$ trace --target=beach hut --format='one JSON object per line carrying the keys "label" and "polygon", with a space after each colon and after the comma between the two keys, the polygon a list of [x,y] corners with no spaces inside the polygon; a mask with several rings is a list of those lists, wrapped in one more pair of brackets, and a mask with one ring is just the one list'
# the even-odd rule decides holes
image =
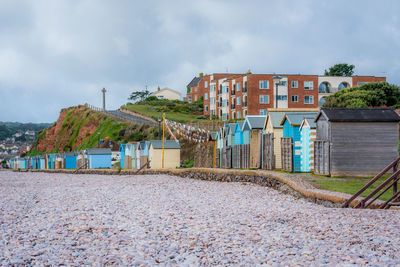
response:
{"label": "beach hut", "polygon": [[77,151],[76,166],[77,169],[87,169],[89,168],[89,164],[88,160],[87,151],[85,150],[80,150],[82,151]]}
{"label": "beach hut", "polygon": [[123,168],[125,167],[125,154],[126,144],[120,144],[119,150],[120,152],[120,159],[121,157],[120,163],[120,167]]}
{"label": "beach hut", "polygon": [[314,122],[315,117],[304,117],[302,122],[300,126],[301,146],[301,172],[314,172],[314,143],[316,139],[316,125],[315,120]]}
{"label": "beach hut", "polygon": [[319,174],[335,176],[345,175],[346,176],[366,176],[375,175],[392,162],[399,154],[399,125],[400,117],[393,109],[387,108],[364,108],[358,109],[336,108],[322,108],[316,119],[317,139],[315,142],[315,173]]}
{"label": "beach hut", "polygon": [[19,158],[19,169],[26,169],[26,158]]}
{"label": "beach hut", "polygon": [[125,158],[124,167],[128,169],[136,169],[138,168],[137,159],[138,150],[139,146],[139,142],[129,142],[131,143],[127,143],[125,149]]}
{"label": "beach hut", "polygon": [[88,168],[91,169],[107,168],[111,169],[111,149],[109,148],[88,148],[90,149],[86,149],[86,153],[88,161]]}
{"label": "beach hut", "polygon": [[242,163],[241,165],[242,160],[243,134],[242,128],[244,123],[244,121],[239,121],[235,123],[234,134],[233,156],[232,163],[232,167],[235,168],[242,168]]}
{"label": "beach hut", "polygon": [[64,169],[64,153],[61,152],[59,153],[54,154],[54,168],[57,169]]}
{"label": "beach hut", "polygon": [[139,151],[140,157],[139,155],[140,161],[140,168],[148,162],[149,152],[149,141],[141,141],[139,144]]}
{"label": "beach hut", "polygon": [[[301,172],[301,138],[299,129],[305,115],[302,113],[289,113],[284,116],[281,122],[281,126],[283,126],[283,137],[281,140],[281,146],[282,164],[283,170],[291,172]],[[310,118],[315,118],[318,113],[316,112],[311,112],[306,114]]]}
{"label": "beach hut", "polygon": [[220,127],[218,131],[217,132],[217,145],[216,162],[216,166],[217,168],[221,168],[222,166],[222,157],[221,157],[223,145],[223,127]]}
{"label": "beach hut", "polygon": [[[180,167],[180,143],[173,140],[164,140],[164,168],[172,168],[174,169]],[[162,140],[151,140],[149,144],[149,154],[150,168],[154,169],[158,169],[162,168]]]}
{"label": "beach hut", "polygon": [[76,169],[77,165],[77,152],[75,151],[73,152],[66,152],[64,153],[65,163],[65,169]]}
{"label": "beach hut", "polygon": [[243,126],[243,143],[250,146],[250,149],[248,153],[243,154],[244,157],[249,159],[249,163],[248,166],[244,166],[244,168],[261,168],[261,139],[266,117],[265,115],[250,115],[246,117]]}
{"label": "beach hut", "polygon": [[[268,151],[265,147],[267,143],[266,139],[272,139],[273,147],[269,150],[272,150],[272,153],[266,154],[264,152],[264,158],[263,162],[271,161],[272,169],[282,169],[281,146],[281,139],[283,136],[283,126],[280,124],[285,114],[304,114],[304,116],[311,112],[318,112],[318,109],[270,109],[268,111],[264,127],[264,149],[263,150],[267,152]],[[263,164],[263,167],[266,167],[266,164]]]}

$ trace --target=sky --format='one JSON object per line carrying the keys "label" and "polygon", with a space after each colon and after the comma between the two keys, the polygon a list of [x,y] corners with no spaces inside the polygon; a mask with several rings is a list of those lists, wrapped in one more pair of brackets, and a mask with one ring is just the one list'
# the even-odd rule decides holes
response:
{"label": "sky", "polygon": [[154,92],[158,86],[171,88],[184,94],[188,83],[201,72],[205,74],[223,72],[245,73],[248,69],[253,73],[282,73],[323,74],[324,70],[337,63],[355,64],[355,75],[386,76],[389,83],[400,85],[400,0],[371,1],[367,0],[310,0],[210,1],[184,0],[180,1],[90,0],[14,0],[0,0],[0,121],[39,122],[55,122],[62,108],[87,103],[100,107],[102,103],[101,88],[106,87],[106,109],[116,109],[127,102],[131,92],[146,89]]}

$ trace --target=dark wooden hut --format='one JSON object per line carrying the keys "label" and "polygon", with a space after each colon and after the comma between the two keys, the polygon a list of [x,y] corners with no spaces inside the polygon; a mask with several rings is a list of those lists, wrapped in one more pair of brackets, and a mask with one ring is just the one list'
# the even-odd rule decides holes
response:
{"label": "dark wooden hut", "polygon": [[315,145],[315,173],[320,174],[334,176],[346,175],[347,176],[369,176],[377,173],[390,163],[398,156],[399,142],[399,125],[400,117],[393,109],[387,108],[365,108],[359,109],[337,108],[322,108],[315,121],[317,126],[317,133]]}

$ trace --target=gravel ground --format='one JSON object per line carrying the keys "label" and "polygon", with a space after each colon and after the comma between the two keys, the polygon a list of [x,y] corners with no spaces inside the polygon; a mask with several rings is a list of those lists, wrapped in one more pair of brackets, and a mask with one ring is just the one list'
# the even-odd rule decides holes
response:
{"label": "gravel ground", "polygon": [[288,196],[271,189],[250,184],[209,182],[161,175],[133,176],[112,176],[0,172],[0,265],[125,265],[134,266],[160,264],[170,266],[223,265],[238,264],[246,266],[265,264],[272,265],[306,265],[310,266],[354,264],[359,265],[396,265],[400,263],[400,236],[399,232],[400,218],[398,211],[330,209]]}

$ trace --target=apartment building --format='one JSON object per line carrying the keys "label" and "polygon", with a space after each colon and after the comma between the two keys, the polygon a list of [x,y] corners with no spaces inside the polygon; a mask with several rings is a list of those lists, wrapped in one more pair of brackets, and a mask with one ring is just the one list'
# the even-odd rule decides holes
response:
{"label": "apartment building", "polygon": [[[222,73],[207,75],[200,74],[199,77],[195,77],[188,86],[187,102],[198,101],[203,95],[204,107],[204,115],[209,116],[215,116],[223,120],[243,118],[247,115],[266,115],[268,109],[273,108],[317,108],[324,103],[325,97],[344,88],[358,86],[370,82],[386,81],[386,77],[364,76],[340,77],[312,75],[290,74],[253,74],[249,71],[244,74],[236,74]],[[274,85],[274,81],[280,81]]]}

